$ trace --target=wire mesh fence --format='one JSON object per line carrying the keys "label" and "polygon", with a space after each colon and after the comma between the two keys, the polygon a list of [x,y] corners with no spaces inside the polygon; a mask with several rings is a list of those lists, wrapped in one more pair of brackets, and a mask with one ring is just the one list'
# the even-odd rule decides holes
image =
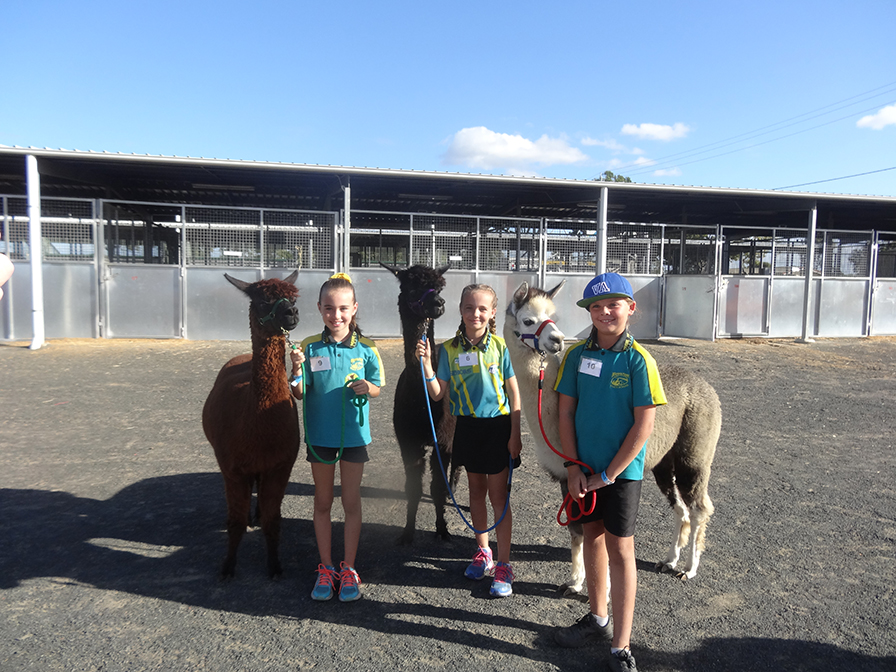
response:
{"label": "wire mesh fence", "polygon": [[821,231],[823,264],[822,269],[823,277],[870,277],[871,249],[873,238],[872,232]]}
{"label": "wire mesh fence", "polygon": [[896,234],[890,234],[878,233],[878,248],[876,262],[876,275],[880,278],[896,278]]}

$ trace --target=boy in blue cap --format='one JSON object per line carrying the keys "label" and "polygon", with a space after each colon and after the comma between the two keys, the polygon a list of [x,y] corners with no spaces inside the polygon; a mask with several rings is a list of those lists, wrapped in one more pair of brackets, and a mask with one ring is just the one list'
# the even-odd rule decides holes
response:
{"label": "boy in blue cap", "polygon": [[[585,569],[591,611],[573,625],[555,632],[555,640],[563,647],[579,647],[591,639],[612,639],[609,663],[612,670],[636,670],[635,661],[629,649],[637,583],[634,543],[634,531],[640,496],[646,442],[653,429],[656,407],[666,402],[655,361],[628,333],[629,319],[636,309],[631,284],[618,273],[602,273],[589,282],[577,304],[589,311],[593,327],[589,337],[567,349],[554,386],[559,394],[559,427],[563,452],[568,458],[587,464],[591,471],[587,476],[576,462],[567,461],[569,493],[581,503],[589,491],[595,491],[596,503],[593,513],[583,516]],[[608,564],[615,629],[610,626],[606,602]]]}

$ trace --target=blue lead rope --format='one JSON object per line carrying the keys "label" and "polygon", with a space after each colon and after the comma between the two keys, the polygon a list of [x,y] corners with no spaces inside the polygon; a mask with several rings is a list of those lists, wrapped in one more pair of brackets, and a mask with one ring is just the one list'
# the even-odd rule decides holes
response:
{"label": "blue lead rope", "polygon": [[[467,527],[476,534],[485,534],[496,528],[503,520],[507,512],[512,484],[513,468],[513,458],[509,457],[509,466],[507,486],[507,496],[502,514],[492,526],[484,530],[477,530],[464,516],[457,502],[451,487],[448,476],[441,458],[432,412],[423,361],[422,355],[420,361],[421,376],[423,383],[428,415],[434,443],[434,447],[442,474],[450,497],[457,512]],[[424,333],[422,339],[426,342],[426,334]]]}

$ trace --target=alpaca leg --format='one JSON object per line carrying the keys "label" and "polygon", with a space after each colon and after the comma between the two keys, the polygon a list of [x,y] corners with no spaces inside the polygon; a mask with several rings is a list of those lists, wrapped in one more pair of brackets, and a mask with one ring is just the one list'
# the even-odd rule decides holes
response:
{"label": "alpaca leg", "polygon": [[582,526],[576,522],[568,526],[571,543],[571,579],[564,586],[564,596],[579,595],[583,593],[585,578],[585,573],[583,551],[584,536]]}
{"label": "alpaca leg", "polygon": [[705,546],[705,533],[710,517],[714,511],[714,507],[708,495],[704,494],[701,500],[694,503],[689,507],[691,524],[694,530],[693,541],[685,566],[679,576],[683,580],[692,579],[696,574],[702,552]]}
{"label": "alpaca leg", "polygon": [[[438,453],[433,449],[430,461],[431,482],[430,493],[434,504],[436,517],[436,534],[441,540],[446,541],[450,540],[451,536],[448,530],[445,513],[448,496],[447,485],[439,463],[439,458],[441,454],[441,462],[447,474],[449,470],[450,454],[440,447]],[[452,469],[451,475],[456,477],[456,472]]]}
{"label": "alpaca leg", "polygon": [[[571,545],[571,577],[569,581],[561,586],[565,596],[578,595],[583,593],[585,578],[585,572],[583,552],[584,534],[581,523],[571,523],[568,527]],[[561,493],[561,501],[565,500],[568,489],[567,481],[564,479],[560,481]]]}
{"label": "alpaca leg", "polygon": [[228,542],[227,554],[221,568],[221,579],[232,578],[235,574],[237,551],[242,538],[247,528],[246,524],[250,513],[251,505],[252,479],[237,477],[225,477],[225,490],[228,511],[227,520]]}
{"label": "alpaca leg", "polygon": [[407,454],[408,449],[402,444],[401,451],[403,457],[405,473],[405,491],[407,499],[407,514],[405,527],[397,542],[403,545],[412,544],[414,538],[417,512],[422,495],[422,480],[425,469],[425,458],[422,447],[419,448],[417,456],[408,458]]}
{"label": "alpaca leg", "polygon": [[260,511],[260,523],[266,542],[268,575],[273,579],[278,578],[282,575],[282,568],[279,556],[279,549],[281,525],[281,506],[291,471],[291,465],[262,475],[258,483],[258,507]]}
{"label": "alpaca leg", "polygon": [[688,509],[682,500],[677,489],[673,489],[674,499],[673,510],[676,521],[676,531],[671,545],[664,561],[657,564],[656,569],[663,572],[674,573],[681,554],[681,550],[687,545],[690,534],[691,526],[690,517]]}

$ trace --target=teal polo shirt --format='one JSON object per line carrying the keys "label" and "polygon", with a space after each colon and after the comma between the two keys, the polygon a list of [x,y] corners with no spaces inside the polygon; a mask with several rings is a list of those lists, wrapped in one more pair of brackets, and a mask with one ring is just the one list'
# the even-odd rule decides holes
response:
{"label": "teal polo shirt", "polygon": [[[664,405],[666,400],[655,359],[626,332],[610,350],[602,349],[589,339],[576,343],[565,352],[555,385],[555,391],[577,399],[575,422],[578,458],[598,473],[606,469],[618,451],[634,423],[634,407]],[[642,481],[646,442],[637,456],[618,477]]]}
{"label": "teal polo shirt", "polygon": [[478,346],[473,346],[464,338],[459,339],[457,346],[451,341],[442,342],[437,375],[440,381],[447,381],[450,410],[452,415],[486,418],[510,414],[510,406],[505,387],[505,381],[515,376],[505,341],[489,332]]}
{"label": "teal polo shirt", "polygon": [[359,408],[350,402],[355,396],[353,390],[344,387],[347,381],[360,378],[379,387],[384,386],[384,374],[380,356],[373,341],[354,332],[344,343],[335,343],[327,336],[320,334],[306,338],[302,343],[302,349],[305,355],[304,372],[305,388],[303,401],[307,427],[305,440],[309,445],[334,448],[364,446],[371,442],[368,404]]}

